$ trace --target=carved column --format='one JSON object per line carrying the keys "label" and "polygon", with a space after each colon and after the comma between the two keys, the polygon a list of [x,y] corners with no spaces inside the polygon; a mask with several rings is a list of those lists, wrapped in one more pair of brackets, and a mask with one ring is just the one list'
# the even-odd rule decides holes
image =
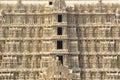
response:
{"label": "carved column", "polygon": [[33,46],[32,44],[33,48],[33,52],[37,52],[36,51],[37,45],[36,47],[37,43],[36,41],[33,41]]}
{"label": "carved column", "polygon": [[40,39],[43,35],[43,28],[41,26],[38,30],[37,35]]}
{"label": "carved column", "polygon": [[68,55],[64,55],[64,64],[67,68],[68,66]]}
{"label": "carved column", "polygon": [[13,42],[10,42],[10,52],[14,51],[13,50]]}
{"label": "carved column", "polygon": [[4,41],[1,41],[1,48],[2,46],[1,51],[2,53],[8,51],[6,49],[6,45]]}
{"label": "carved column", "polygon": [[24,41],[24,52],[27,52],[28,48],[28,41]]}
{"label": "carved column", "polygon": [[68,50],[67,45],[68,47],[66,39],[64,42],[63,40],[63,48],[64,50]]}
{"label": "carved column", "polygon": [[95,42],[97,41],[92,40],[91,45],[91,52],[94,53],[95,51],[95,47],[96,43]]}
{"label": "carved column", "polygon": [[88,57],[86,56],[84,56],[84,68],[87,68],[88,67],[87,60]]}
{"label": "carved column", "polygon": [[86,22],[89,23],[90,23],[90,17],[89,15],[87,19],[86,17]]}
{"label": "carved column", "polygon": [[35,38],[37,38],[38,34],[37,35],[38,31],[38,28],[34,28]]}
{"label": "carved column", "polygon": [[36,64],[34,63],[36,63],[35,58],[34,54],[33,56],[32,54],[31,66],[31,68],[36,68]]}
{"label": "carved column", "polygon": [[28,26],[26,29],[26,37],[29,38],[30,30]]}
{"label": "carved column", "polygon": [[83,44],[83,51],[86,52],[86,47],[85,49],[86,43],[84,39]]}
{"label": "carved column", "polygon": [[97,56],[94,56],[94,67],[97,68]]}
{"label": "carved column", "polygon": [[29,23],[30,25],[33,24],[33,16],[30,16],[29,19]]}

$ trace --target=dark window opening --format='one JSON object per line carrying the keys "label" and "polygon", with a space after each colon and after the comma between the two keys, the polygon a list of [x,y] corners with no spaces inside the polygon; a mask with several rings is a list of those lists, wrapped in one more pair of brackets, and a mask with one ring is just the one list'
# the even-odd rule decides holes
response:
{"label": "dark window opening", "polygon": [[57,49],[62,49],[63,47],[63,42],[61,41],[57,41]]}
{"label": "dark window opening", "polygon": [[58,27],[57,30],[57,35],[62,35],[62,27]]}
{"label": "dark window opening", "polygon": [[59,61],[60,61],[61,64],[63,64],[63,56],[57,55],[59,56],[57,56]]}
{"label": "dark window opening", "polygon": [[58,15],[58,22],[62,22],[62,15]]}
{"label": "dark window opening", "polygon": [[52,5],[52,2],[49,2],[49,5]]}

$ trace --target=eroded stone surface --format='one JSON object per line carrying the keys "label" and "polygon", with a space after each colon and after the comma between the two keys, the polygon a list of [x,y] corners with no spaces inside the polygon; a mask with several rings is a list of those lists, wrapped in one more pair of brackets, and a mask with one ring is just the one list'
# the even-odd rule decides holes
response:
{"label": "eroded stone surface", "polygon": [[76,4],[73,3],[72,6],[67,4],[67,1],[63,0],[49,0],[46,5],[43,0],[43,2],[37,1],[41,4],[27,4],[20,0],[18,0],[16,4],[1,2],[0,7],[0,80],[119,80],[120,68],[120,52],[119,54],[120,48],[120,3],[107,3],[101,2],[101,0],[96,3],[92,4],[84,3],[84,4],[79,2]]}

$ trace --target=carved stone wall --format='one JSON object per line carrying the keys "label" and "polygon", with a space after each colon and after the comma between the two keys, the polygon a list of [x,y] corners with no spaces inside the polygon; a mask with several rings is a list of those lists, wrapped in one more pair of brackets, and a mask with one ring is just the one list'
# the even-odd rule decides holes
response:
{"label": "carved stone wall", "polygon": [[[18,0],[16,4],[12,5],[13,4],[0,4],[0,62],[0,80],[118,80],[120,71],[120,52],[119,54],[120,48],[120,19],[119,15],[120,13],[120,9],[119,4],[106,4],[102,3],[92,4],[84,4],[78,3],[73,6],[67,6],[65,0],[52,0],[48,1],[48,4],[30,4],[32,5],[25,4],[20,0]],[[59,26],[61,28],[60,33],[58,29]]]}

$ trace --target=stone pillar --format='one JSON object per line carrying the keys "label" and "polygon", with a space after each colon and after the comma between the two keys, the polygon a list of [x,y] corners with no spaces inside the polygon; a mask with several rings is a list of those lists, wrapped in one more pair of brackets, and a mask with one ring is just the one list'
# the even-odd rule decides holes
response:
{"label": "stone pillar", "polygon": [[67,35],[67,27],[62,27],[63,29],[63,35]]}
{"label": "stone pillar", "polygon": [[26,59],[24,54],[22,57],[22,66],[20,67],[25,68],[25,61]]}
{"label": "stone pillar", "polygon": [[35,30],[34,34],[35,32],[35,38],[37,38],[38,34],[37,35],[38,31],[38,28],[34,28]]}
{"label": "stone pillar", "polygon": [[30,25],[33,24],[33,16],[30,16],[29,19],[29,23]]}
{"label": "stone pillar", "polygon": [[3,53],[7,51],[6,45],[4,41],[1,41],[2,49],[2,53]]}
{"label": "stone pillar", "polygon": [[31,66],[31,68],[36,68],[35,60],[35,56],[33,55],[32,54]]}
{"label": "stone pillar", "polygon": [[[97,56],[94,56],[94,67],[97,68]],[[100,65],[101,65],[101,64],[100,63]]]}
{"label": "stone pillar", "polygon": [[8,57],[8,55],[6,61],[7,59],[7,66],[6,64],[7,67],[5,68],[11,68],[11,64],[10,60],[12,59],[12,56]]}
{"label": "stone pillar", "polygon": [[119,32],[117,27],[114,32],[115,32],[115,36],[116,38],[120,35],[118,35]]}
{"label": "stone pillar", "polygon": [[74,15],[73,18],[73,24],[76,24],[76,20]]}
{"label": "stone pillar", "polygon": [[29,32],[30,34],[29,28],[28,26],[26,29],[26,37],[29,38]]}
{"label": "stone pillar", "polygon": [[92,40],[91,43],[91,52],[94,53],[95,51],[95,44],[96,44],[94,40]]}
{"label": "stone pillar", "polygon": [[64,50],[68,50],[67,46],[68,46],[66,39],[65,42],[63,39],[63,48]]}
{"label": "stone pillar", "polygon": [[43,28],[39,28],[38,34],[40,39],[42,36],[43,38]]}
{"label": "stone pillar", "polygon": [[13,42],[10,42],[10,52],[14,51],[13,50]]}
{"label": "stone pillar", "polygon": [[87,19],[86,17],[86,21],[89,25],[90,21],[90,17],[88,17]]}
{"label": "stone pillar", "polygon": [[85,68],[89,67],[87,65],[87,56],[84,56],[84,68]]}
{"label": "stone pillar", "polygon": [[98,22],[101,23],[101,19],[102,19],[100,15],[98,18]]}
{"label": "stone pillar", "polygon": [[84,35],[84,28],[82,26],[81,31],[81,36],[83,39]]}
{"label": "stone pillar", "polygon": [[37,42],[35,41],[33,41],[33,45],[34,43],[33,48],[33,52],[36,52],[37,44]]}
{"label": "stone pillar", "polygon": [[24,41],[24,52],[27,52],[27,45],[28,47],[27,41]]}
{"label": "stone pillar", "polygon": [[85,40],[81,42],[83,42],[83,51],[86,52],[85,48],[86,42],[85,44]]}
{"label": "stone pillar", "polygon": [[68,66],[68,55],[64,55],[64,64],[67,68]]}

